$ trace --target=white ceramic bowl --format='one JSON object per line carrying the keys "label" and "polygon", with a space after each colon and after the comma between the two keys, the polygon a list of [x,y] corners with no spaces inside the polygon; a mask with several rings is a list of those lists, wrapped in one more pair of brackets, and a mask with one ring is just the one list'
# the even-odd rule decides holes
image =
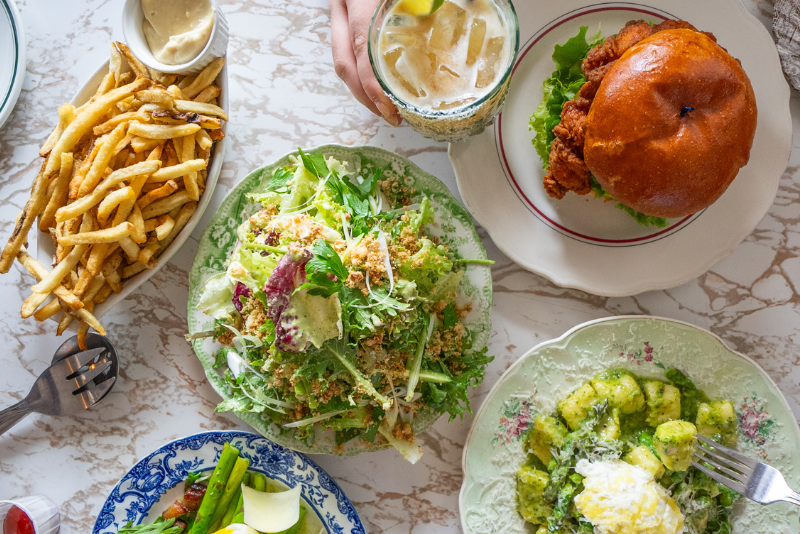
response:
{"label": "white ceramic bowl", "polygon": [[150,68],[166,73],[189,75],[197,74],[215,58],[225,56],[229,37],[227,20],[215,0],[210,0],[215,10],[214,22],[211,35],[208,42],[201,53],[189,62],[178,65],[168,65],[160,62],[154,57],[146,40],[142,26],[144,15],[141,5],[141,0],[127,0],[123,10],[123,22],[122,27],[126,43],[136,57]]}
{"label": "white ceramic bowl", "polygon": [[[201,197],[196,211],[176,238],[159,257],[155,267],[145,270],[123,282],[123,290],[119,293],[112,293],[106,301],[96,307],[93,313],[99,318],[129,295],[163,267],[186,241],[200,220],[212,197],[222,166],[227,138],[223,138],[215,144],[208,168],[205,192]],[[97,89],[108,69],[108,61],[105,61],[94,73],[72,99],[72,104],[78,106],[88,101]],[[31,231],[31,236],[36,235],[36,258],[44,265],[51,265],[55,248],[51,239],[34,227],[35,232]],[[228,92],[227,65],[225,65],[215,81],[220,88],[219,105],[229,113]],[[222,132],[227,132],[227,121],[222,126]],[[77,328],[77,322],[73,322],[71,328]]]}
{"label": "white ceramic bowl", "polygon": [[24,30],[19,12],[13,0],[0,0],[0,127],[2,127],[11,114],[18,98],[24,81],[26,68],[26,43]]}

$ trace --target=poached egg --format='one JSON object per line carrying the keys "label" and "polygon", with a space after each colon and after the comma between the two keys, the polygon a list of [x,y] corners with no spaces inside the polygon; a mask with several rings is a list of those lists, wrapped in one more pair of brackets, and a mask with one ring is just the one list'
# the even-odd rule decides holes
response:
{"label": "poached egg", "polygon": [[655,481],[651,473],[641,468],[619,460],[608,460],[593,462],[582,459],[576,464],[576,471],[583,476],[584,489],[574,500],[577,510],[593,524],[595,534],[679,534],[684,529],[684,517],[676,503],[662,486]]}

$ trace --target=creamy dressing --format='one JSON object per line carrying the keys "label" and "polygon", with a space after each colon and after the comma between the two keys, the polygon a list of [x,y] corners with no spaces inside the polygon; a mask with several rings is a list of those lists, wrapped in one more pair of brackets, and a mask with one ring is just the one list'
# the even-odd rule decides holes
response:
{"label": "creamy dressing", "polygon": [[144,14],[143,29],[148,45],[155,58],[162,63],[169,65],[179,65],[189,62],[200,54],[208,42],[213,29],[215,10],[210,0],[142,0],[141,4]]}

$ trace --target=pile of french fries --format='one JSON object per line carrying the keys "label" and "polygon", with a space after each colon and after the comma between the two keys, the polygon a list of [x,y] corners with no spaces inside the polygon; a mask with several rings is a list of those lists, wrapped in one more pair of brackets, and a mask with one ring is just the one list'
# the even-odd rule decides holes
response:
{"label": "pile of french fries", "polygon": [[[157,260],[194,214],[205,187],[208,163],[214,143],[225,136],[220,127],[229,118],[217,102],[221,89],[214,83],[225,62],[222,58],[215,59],[199,75],[183,77],[153,71],[140,62],[123,43],[112,43],[109,71],[92,98],[78,108],[66,103],[58,111],[60,121],[39,152],[44,161],[32,187],[31,194],[0,257],[0,272],[7,273],[15,259],[38,280],[22,307],[21,315],[42,321],[61,313],[56,335],[60,335],[77,319],[79,343],[83,348],[89,327],[105,336],[104,328],[91,312],[113,292],[120,293],[124,280],[156,265]],[[26,250],[28,232],[38,216],[40,231],[49,235],[57,248],[51,271],[38,262]]]}

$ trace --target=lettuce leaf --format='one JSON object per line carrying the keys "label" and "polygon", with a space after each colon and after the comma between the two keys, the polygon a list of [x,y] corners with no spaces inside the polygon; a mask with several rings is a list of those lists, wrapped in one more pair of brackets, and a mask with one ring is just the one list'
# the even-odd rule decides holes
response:
{"label": "lettuce leaf", "polygon": [[[616,202],[616,208],[624,211],[636,220],[637,223],[644,226],[653,226],[659,228],[663,228],[669,225],[668,219],[653,216],[649,216],[635,210],[619,202]],[[591,182],[592,192],[596,198],[600,198],[615,201],[613,197],[605,191],[601,184],[596,180],[594,176],[591,176]]]}
{"label": "lettuce leaf", "polygon": [[544,170],[548,169],[550,146],[555,137],[551,130],[560,122],[561,111],[565,102],[572,99],[586,81],[580,66],[590,50],[603,40],[600,30],[587,41],[586,34],[588,27],[582,26],[578,34],[562,45],[556,45],[552,58],[557,70],[552,73],[551,77],[543,81],[543,100],[530,119],[529,129],[534,131],[536,135],[532,142],[542,161]]}

